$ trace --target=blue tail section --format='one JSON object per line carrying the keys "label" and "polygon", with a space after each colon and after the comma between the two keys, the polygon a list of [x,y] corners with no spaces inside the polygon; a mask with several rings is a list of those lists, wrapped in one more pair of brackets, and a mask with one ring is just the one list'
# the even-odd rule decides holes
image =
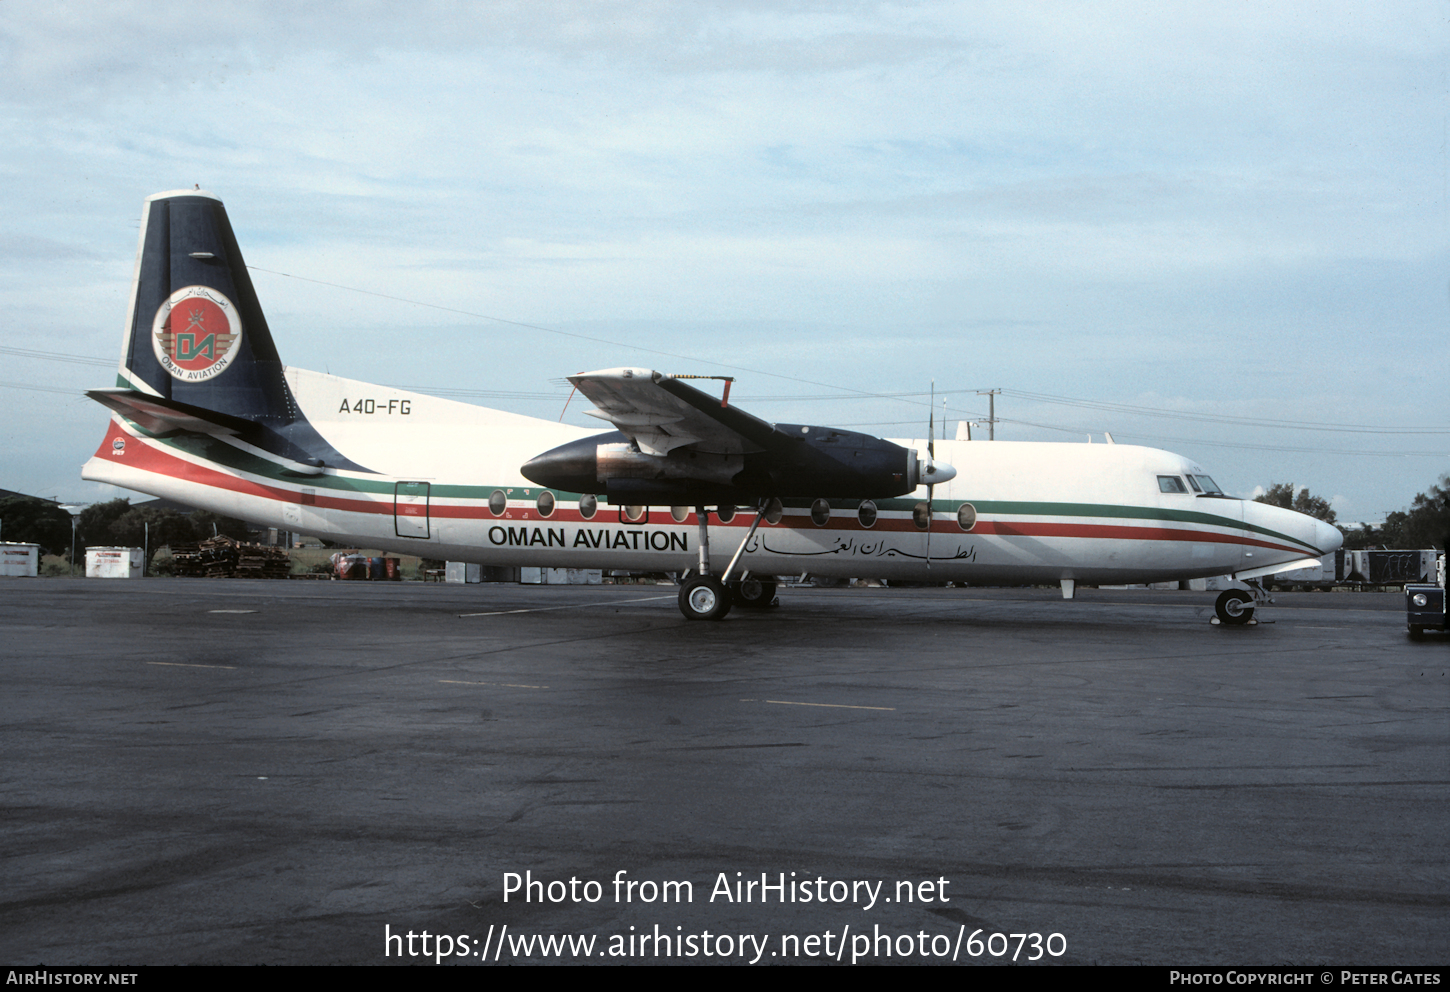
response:
{"label": "blue tail section", "polygon": [[222,202],[210,193],[198,190],[161,193],[146,199],[134,284],[117,390],[94,391],[93,398],[145,425],[138,413],[143,407],[153,426],[214,423],[219,429],[275,455],[318,470],[325,466],[361,470],[324,440],[299,411]]}

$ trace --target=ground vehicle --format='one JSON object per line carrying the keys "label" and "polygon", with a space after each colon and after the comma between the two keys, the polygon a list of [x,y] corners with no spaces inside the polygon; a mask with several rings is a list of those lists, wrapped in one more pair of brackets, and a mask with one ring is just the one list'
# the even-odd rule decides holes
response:
{"label": "ground vehicle", "polygon": [[1426,629],[1447,630],[1446,599],[1446,555],[1440,554],[1437,560],[1435,584],[1406,584],[1405,589],[1408,632],[1411,638],[1420,638]]}

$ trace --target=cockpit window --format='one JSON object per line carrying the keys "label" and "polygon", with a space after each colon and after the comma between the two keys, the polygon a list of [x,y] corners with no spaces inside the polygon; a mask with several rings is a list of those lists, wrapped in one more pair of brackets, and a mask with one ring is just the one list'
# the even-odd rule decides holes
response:
{"label": "cockpit window", "polygon": [[1196,479],[1196,477],[1190,474],[1185,476],[1190,487],[1194,492],[1199,493],[1203,491]]}
{"label": "cockpit window", "polygon": [[1207,494],[1220,495],[1224,493],[1211,478],[1205,475],[1199,475],[1195,477],[1190,475],[1190,479],[1196,479],[1198,483],[1202,486],[1203,492]]}
{"label": "cockpit window", "polygon": [[1161,475],[1157,477],[1161,493],[1185,493],[1188,491],[1179,477],[1175,476],[1165,476]]}

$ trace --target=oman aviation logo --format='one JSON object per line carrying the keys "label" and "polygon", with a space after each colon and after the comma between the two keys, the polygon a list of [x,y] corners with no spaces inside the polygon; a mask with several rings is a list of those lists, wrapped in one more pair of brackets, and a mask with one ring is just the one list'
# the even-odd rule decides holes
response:
{"label": "oman aviation logo", "polygon": [[242,338],[241,321],[235,305],[221,293],[211,287],[191,286],[177,291],[159,308],[153,322],[153,348],[158,361],[174,378],[186,382],[199,382],[213,378],[225,370],[235,360]]}

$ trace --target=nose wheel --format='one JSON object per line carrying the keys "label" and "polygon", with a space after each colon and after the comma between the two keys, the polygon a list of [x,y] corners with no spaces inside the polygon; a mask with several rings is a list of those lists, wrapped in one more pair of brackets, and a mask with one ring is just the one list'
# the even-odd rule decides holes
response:
{"label": "nose wheel", "polygon": [[1215,613],[1218,622],[1225,625],[1247,625],[1254,622],[1255,607],[1260,602],[1273,602],[1267,595],[1255,584],[1251,590],[1229,589],[1220,594],[1215,604]]}

